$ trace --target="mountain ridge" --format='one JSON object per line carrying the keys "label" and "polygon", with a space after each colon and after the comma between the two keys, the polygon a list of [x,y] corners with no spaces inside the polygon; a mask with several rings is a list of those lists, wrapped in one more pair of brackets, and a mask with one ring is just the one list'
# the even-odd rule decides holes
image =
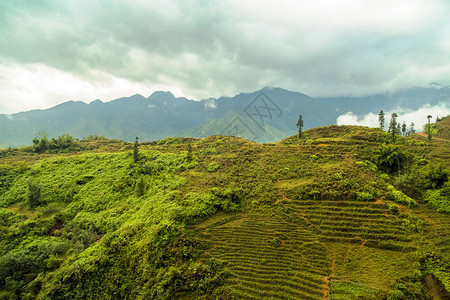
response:
{"label": "mountain ridge", "polygon": [[[0,147],[27,145],[40,132],[46,131],[49,137],[69,134],[77,138],[82,138],[93,134],[102,135],[109,138],[131,141],[138,135],[143,142],[172,136],[188,134],[199,137],[202,132],[197,132],[196,128],[216,134],[222,133],[230,123],[213,131],[208,126],[213,118],[223,123],[225,116],[231,112],[242,114],[244,124],[240,127],[259,128],[255,140],[262,142],[281,140],[295,133],[298,115],[302,113],[305,124],[304,129],[335,124],[338,117],[349,111],[358,114],[377,113],[381,109],[388,111],[400,106],[413,110],[425,104],[436,104],[450,99],[450,88],[416,88],[392,94],[381,94],[362,97],[348,97],[314,98],[304,94],[275,87],[266,87],[257,91],[238,94],[232,97],[223,97],[194,100],[183,97],[176,97],[169,91],[157,91],[146,97],[138,94],[105,102],[98,99],[88,104],[82,101],[68,101],[44,110],[34,110],[12,114],[0,114]],[[276,137],[266,132],[267,125],[279,133]]]}

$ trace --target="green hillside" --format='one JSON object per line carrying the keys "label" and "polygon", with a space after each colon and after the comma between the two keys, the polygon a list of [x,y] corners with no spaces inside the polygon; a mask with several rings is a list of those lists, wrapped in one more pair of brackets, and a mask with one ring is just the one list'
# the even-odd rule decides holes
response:
{"label": "green hillside", "polygon": [[134,160],[132,143],[95,138],[80,141],[67,148],[37,152],[34,146],[0,151],[0,299],[447,299],[450,291],[450,188],[448,178],[450,147],[446,140],[423,141],[420,137],[397,138],[396,144],[392,145],[390,135],[378,129],[354,126],[328,126],[305,131],[300,140],[296,135],[276,143],[262,144],[230,136],[211,136],[203,139],[171,138],[139,145],[139,160]]}
{"label": "green hillside", "polygon": [[[257,140],[262,143],[265,143],[280,139],[280,137],[285,137],[289,135],[285,132],[295,133],[295,130],[290,130],[287,128],[283,128],[283,131],[266,123],[260,127],[252,120],[248,116],[241,112],[232,111],[221,118],[209,120],[203,124],[178,132],[176,136],[180,136],[187,137],[185,136],[198,137],[206,137],[220,133],[223,135],[238,136],[248,140]],[[285,127],[287,126],[279,125],[279,127]]]}
{"label": "green hillside", "polygon": [[435,137],[443,139],[450,140],[450,116],[446,116],[448,117],[441,118],[438,122],[437,121],[434,125],[437,136]]}

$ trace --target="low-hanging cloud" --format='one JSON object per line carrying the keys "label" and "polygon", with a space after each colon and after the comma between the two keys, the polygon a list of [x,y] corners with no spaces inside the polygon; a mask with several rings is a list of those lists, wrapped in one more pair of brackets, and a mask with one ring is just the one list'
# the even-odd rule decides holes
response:
{"label": "low-hanging cloud", "polygon": [[[414,111],[398,108],[392,111],[385,111],[385,128],[387,130],[392,113],[398,113],[397,122],[401,123],[405,122],[408,126],[414,122],[416,131],[422,131],[425,125],[428,121],[427,116],[431,115],[434,120],[439,117],[444,117],[450,114],[450,102],[442,102],[437,105],[425,105]],[[337,118],[337,125],[356,125],[372,127],[379,127],[378,113],[369,113],[365,115],[359,116],[350,111],[342,115]]]}
{"label": "low-hanging cloud", "polygon": [[[98,0],[59,1],[55,0],[37,1],[0,1],[0,112],[11,112],[23,109],[48,107],[57,103],[73,99],[89,101],[99,98],[107,100],[138,93],[146,95],[156,90],[170,90],[176,95],[199,100],[211,97],[230,96],[240,92],[253,91],[265,86],[277,86],[315,96],[362,95],[402,89],[414,86],[427,86],[431,81],[450,85],[450,25],[448,19],[450,4],[447,0],[431,0],[367,1],[363,0],[271,1],[267,0],[231,1],[119,0],[106,3]],[[21,76],[36,66],[40,66],[28,77]],[[59,89],[55,74],[65,80]]]}

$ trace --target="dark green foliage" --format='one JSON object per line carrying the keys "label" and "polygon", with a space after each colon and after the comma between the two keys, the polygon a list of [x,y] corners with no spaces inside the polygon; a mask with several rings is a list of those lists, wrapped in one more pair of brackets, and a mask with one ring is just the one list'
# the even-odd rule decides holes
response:
{"label": "dark green foliage", "polygon": [[410,197],[416,199],[422,199],[424,189],[423,184],[423,172],[418,167],[414,167],[413,169],[408,172],[404,172],[400,174],[396,178],[394,183],[395,187],[403,192]]}
{"label": "dark green foliage", "polygon": [[243,197],[241,189],[235,189],[229,188],[224,190],[217,188],[212,188],[209,192],[205,194],[191,193],[187,194],[182,201],[182,206],[179,211],[179,215],[177,219],[184,223],[189,224],[197,222],[214,214],[219,210],[227,212],[236,212]]}
{"label": "dark green foliage", "polygon": [[296,125],[298,129],[298,137],[301,138],[303,125],[304,125],[304,122],[302,118],[302,117],[301,113],[298,118],[297,124]]}
{"label": "dark green foliage", "polygon": [[[433,192],[428,193],[429,190],[438,189],[442,188],[448,181],[448,171],[442,162],[438,163],[429,163],[425,166],[422,166],[423,162],[415,160],[406,169],[406,166],[396,179],[395,186],[409,196],[417,199],[421,199],[428,196],[437,194]],[[427,196],[423,193],[427,193]]]}
{"label": "dark green foliage", "polygon": [[389,200],[405,205],[409,207],[417,207],[418,205],[415,201],[400,191],[395,189],[393,186],[388,186],[388,190],[386,194],[386,199]]}
{"label": "dark green foliage", "polygon": [[136,195],[139,197],[143,196],[145,193],[146,188],[147,184],[146,183],[145,176],[141,176],[139,180],[137,181],[135,189]]}
{"label": "dark green foliage", "polygon": [[49,144],[49,149],[60,149],[58,150],[67,149],[73,147],[75,142],[74,141],[73,137],[67,134],[64,134],[56,138],[52,138]]}
{"label": "dark green foliage", "polygon": [[425,178],[424,187],[427,189],[438,189],[444,185],[449,179],[449,174],[448,170],[445,169],[443,162],[438,163],[440,164],[431,164],[426,168],[425,173]]}
{"label": "dark green foliage", "polygon": [[384,145],[380,145],[378,149],[376,149],[373,153],[372,159],[379,168],[391,173],[399,171],[402,167],[403,163],[407,160],[408,156],[406,152],[402,151],[399,146],[388,145],[388,146]]}
{"label": "dark green foliage", "polygon": [[33,208],[40,205],[41,203],[41,185],[39,181],[35,181],[30,178],[30,179],[27,180],[28,191],[27,196],[28,203],[31,208]]}
{"label": "dark green foliage", "polygon": [[399,209],[397,205],[390,205],[389,208],[390,212],[395,215],[397,215],[399,213]]}
{"label": "dark green foliage", "polygon": [[13,295],[20,295],[27,283],[31,281],[36,277],[38,273],[47,270],[51,270],[58,266],[59,264],[57,257],[63,254],[67,249],[66,245],[62,243],[56,243],[49,240],[41,240],[33,243],[21,251],[17,252],[10,252],[0,257],[0,289],[5,288],[10,291]]}
{"label": "dark green foliage", "polygon": [[428,203],[429,206],[434,208],[439,212],[441,212],[450,213],[450,184],[448,181],[443,187],[443,188],[435,190],[427,190],[425,193],[424,198],[423,200]]}
{"label": "dark green foliage", "polygon": [[385,122],[385,114],[383,110],[380,110],[379,114],[378,115],[378,119],[380,127],[383,131],[384,128]]}
{"label": "dark green foliage", "polygon": [[442,299],[449,299],[450,295],[450,262],[443,257],[442,255],[432,251],[427,251],[420,254],[419,260],[422,274],[427,275],[432,277],[431,279],[436,282],[439,288],[439,293]]}
{"label": "dark green foliage", "polygon": [[138,138],[137,136],[134,143],[133,152],[133,158],[135,163],[139,161],[139,145]]}
{"label": "dark green foliage", "polygon": [[413,299],[420,300],[426,300],[430,299],[427,293],[424,289],[422,284],[420,281],[408,280],[403,280],[394,284],[393,289],[387,293],[387,300],[409,300]]}
{"label": "dark green foliage", "polygon": [[33,138],[33,148],[35,152],[42,153],[48,150],[54,153],[65,151],[69,151],[75,146],[75,141],[72,136],[68,135],[69,134],[64,134],[56,138],[52,138],[49,142],[47,135],[43,134],[40,138]]}
{"label": "dark green foliage", "polygon": [[189,163],[190,162],[193,160],[193,152],[191,143],[189,143],[187,147],[187,150],[186,159]]}
{"label": "dark green foliage", "polygon": [[396,119],[398,115],[396,113],[392,113],[391,116],[391,118],[389,126],[388,131],[391,135],[392,141],[394,142],[396,141],[397,127],[397,119]]}

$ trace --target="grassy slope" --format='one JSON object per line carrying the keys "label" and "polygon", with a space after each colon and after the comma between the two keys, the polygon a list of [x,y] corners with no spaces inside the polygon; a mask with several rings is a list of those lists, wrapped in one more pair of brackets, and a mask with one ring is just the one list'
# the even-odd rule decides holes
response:
{"label": "grassy slope", "polygon": [[[1,255],[15,262],[22,262],[16,257],[31,257],[33,249],[46,249],[39,258],[46,267],[30,268],[30,272],[22,276],[4,273],[3,292],[13,284],[21,286],[22,295],[44,297],[119,298],[196,298],[200,295],[208,299],[211,294],[224,298],[328,299],[343,299],[386,292],[397,279],[418,273],[420,252],[432,249],[450,262],[450,225],[448,216],[426,207],[410,208],[400,205],[400,214],[393,213],[386,198],[387,183],[380,176],[357,162],[364,161],[387,135],[379,130],[352,126],[331,126],[306,131],[301,142],[292,137],[275,144],[260,144],[233,137],[213,136],[202,140],[184,139],[167,139],[141,146],[142,161],[137,164],[132,163],[131,145],[115,142],[92,143],[91,148],[100,147],[85,153],[35,156],[17,155],[1,159],[3,176],[9,179],[1,191],[2,234]],[[449,144],[439,140],[429,144],[413,140],[402,146],[415,155],[427,158],[439,157],[449,163]],[[26,178],[39,178],[42,186],[43,205],[31,210],[26,204]],[[231,191],[239,191],[240,209],[236,211],[231,203],[225,194]],[[148,187],[143,197],[137,197],[134,186],[143,177]],[[193,163],[186,162],[187,143],[191,143],[196,157]],[[357,196],[371,194],[371,201],[363,201]],[[211,168],[212,162],[221,167]]]}

